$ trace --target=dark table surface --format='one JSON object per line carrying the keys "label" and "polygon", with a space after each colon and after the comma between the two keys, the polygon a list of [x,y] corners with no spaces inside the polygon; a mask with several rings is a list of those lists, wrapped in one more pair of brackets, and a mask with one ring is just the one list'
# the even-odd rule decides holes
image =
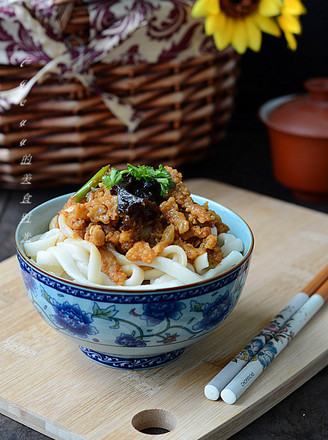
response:
{"label": "dark table surface", "polygon": [[[288,190],[280,185],[273,177],[271,168],[269,143],[266,132],[260,123],[254,118],[248,119],[246,115],[230,123],[226,137],[215,149],[212,156],[201,163],[193,164],[181,168],[185,179],[196,177],[206,177],[264,194],[311,209],[328,213],[328,203],[314,204],[295,199]],[[314,377],[269,411],[231,438],[231,440],[328,440],[328,366]],[[1,189],[0,194],[0,261],[15,254],[13,236],[16,225],[24,213],[24,206],[20,203],[24,192]],[[43,435],[30,429],[0,414],[0,440],[42,440],[48,438]],[[60,187],[49,189],[33,189],[30,208],[33,208],[47,199],[77,189],[72,187]]]}

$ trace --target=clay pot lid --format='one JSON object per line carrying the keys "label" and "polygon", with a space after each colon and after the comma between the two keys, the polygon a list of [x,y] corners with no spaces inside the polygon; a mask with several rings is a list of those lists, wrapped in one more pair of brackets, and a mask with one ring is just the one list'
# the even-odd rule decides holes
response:
{"label": "clay pot lid", "polygon": [[304,86],[309,93],[297,95],[291,95],[273,100],[263,106],[260,111],[260,116],[264,123],[269,126],[283,132],[295,135],[317,138],[328,138],[328,78],[315,78],[305,81]]}

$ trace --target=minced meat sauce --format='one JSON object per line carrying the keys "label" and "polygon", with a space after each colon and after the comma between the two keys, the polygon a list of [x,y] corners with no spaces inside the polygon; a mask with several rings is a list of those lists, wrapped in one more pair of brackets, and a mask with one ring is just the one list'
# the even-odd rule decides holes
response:
{"label": "minced meat sauce", "polygon": [[123,182],[108,189],[101,183],[98,188],[91,189],[81,202],[75,203],[72,197],[68,200],[60,214],[64,216],[66,224],[73,230],[75,236],[93,243],[99,249],[102,259],[102,271],[106,273],[112,281],[119,285],[123,285],[127,276],[122,270],[115,257],[111,252],[109,245],[113,245],[117,251],[125,255],[128,260],[149,263],[169,245],[177,245],[184,249],[190,264],[200,255],[207,251],[211,268],[216,265],[223,259],[222,251],[217,243],[217,235],[212,233],[212,227],[217,228],[217,234],[229,231],[228,226],[224,224],[216,213],[208,209],[207,204],[201,206],[193,202],[190,192],[182,181],[182,174],[175,169],[165,166],[175,185],[164,198],[160,196],[160,189],[156,186],[157,182],[136,182],[128,175]]}

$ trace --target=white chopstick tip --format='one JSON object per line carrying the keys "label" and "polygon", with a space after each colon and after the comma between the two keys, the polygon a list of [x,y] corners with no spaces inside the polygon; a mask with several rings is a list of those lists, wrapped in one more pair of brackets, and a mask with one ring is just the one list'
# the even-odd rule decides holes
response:
{"label": "white chopstick tip", "polygon": [[237,398],[236,394],[231,390],[227,388],[226,388],[221,391],[221,397],[224,402],[231,405],[232,404],[233,404],[236,402]]}
{"label": "white chopstick tip", "polygon": [[220,396],[219,390],[213,385],[209,384],[207,384],[204,388],[204,393],[207,399],[212,400],[218,400]]}

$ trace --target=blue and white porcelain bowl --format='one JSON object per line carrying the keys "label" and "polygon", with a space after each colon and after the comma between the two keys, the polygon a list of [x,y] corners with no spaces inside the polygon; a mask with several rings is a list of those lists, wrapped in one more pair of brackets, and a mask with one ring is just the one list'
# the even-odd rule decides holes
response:
{"label": "blue and white porcelain bowl", "polygon": [[38,267],[24,253],[24,239],[47,231],[50,220],[63,206],[70,195],[64,195],[44,203],[31,211],[27,221],[23,220],[19,223],[16,233],[16,242],[17,254],[25,287],[31,302],[47,323],[59,333],[76,342],[80,347],[83,353],[91,359],[106,366],[128,369],[141,369],[161,366],[177,358],[186,347],[199,341],[219,326],[235,307],[245,283],[254,244],[252,231],[242,218],[224,206],[199,196],[193,196],[194,201],[200,204],[209,203],[209,208],[217,212],[230,228],[231,233],[240,238],[244,245],[243,259],[232,268],[215,277],[189,285],[151,291],[133,291],[126,288],[119,290],[109,288],[92,288],[51,275]]}

